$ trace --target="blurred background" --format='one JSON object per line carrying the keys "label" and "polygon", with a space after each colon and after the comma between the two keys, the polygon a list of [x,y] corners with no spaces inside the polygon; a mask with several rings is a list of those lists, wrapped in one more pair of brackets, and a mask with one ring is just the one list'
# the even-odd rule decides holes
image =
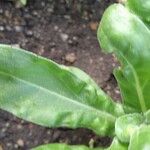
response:
{"label": "blurred background", "polygon": [[[0,43],[10,44],[14,46],[22,48],[55,61],[58,63],[70,66],[75,66],[83,70],[91,76],[104,91],[117,100],[119,100],[120,96],[116,82],[112,73],[114,68],[118,65],[114,57],[110,54],[103,54],[98,43],[96,34],[99,22],[104,11],[109,5],[118,1],[114,0],[28,0],[27,5],[23,6],[18,1],[8,0],[0,0]],[[88,145],[92,138],[95,146],[101,145],[106,146],[110,145],[111,139],[107,137],[99,137],[90,131],[85,129],[78,129],[74,130],[61,128],[57,129],[47,129],[24,121],[14,117],[12,115],[0,110],[0,150],[26,150],[38,145],[53,142],[64,142],[70,144],[83,144]]]}

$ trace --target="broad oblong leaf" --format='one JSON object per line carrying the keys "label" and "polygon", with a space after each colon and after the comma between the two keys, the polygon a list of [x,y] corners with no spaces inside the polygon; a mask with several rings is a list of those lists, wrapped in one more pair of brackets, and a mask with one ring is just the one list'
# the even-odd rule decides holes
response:
{"label": "broad oblong leaf", "polygon": [[125,143],[129,143],[131,137],[133,133],[137,130],[138,130],[138,129],[143,122],[144,124],[144,118],[141,114],[133,113],[134,114],[129,114],[119,117],[116,121],[115,128],[115,132],[117,137],[121,142]]}
{"label": "broad oblong leaf", "polygon": [[149,150],[150,148],[150,126],[143,126],[139,128],[132,136],[130,141],[129,148],[128,150]]}
{"label": "broad oblong leaf", "polygon": [[34,150],[103,150],[100,148],[91,148],[84,146],[79,146],[81,145],[76,146],[74,145],[70,146],[72,145],[60,144],[46,144],[48,145],[43,145],[36,148],[31,149]]}
{"label": "broad oblong leaf", "polygon": [[[115,75],[118,82],[123,100],[125,111],[129,113],[132,112],[146,112],[150,107],[150,103],[149,99],[150,95],[150,69],[149,71],[150,63],[150,34],[149,25],[144,23],[144,22],[140,17],[135,15],[130,8],[124,6],[120,4],[114,4],[107,9],[102,19],[98,32],[98,36],[101,46],[105,51],[110,52],[114,52],[120,61],[121,63],[121,67],[115,70]],[[136,3],[145,3],[149,1],[136,0]],[[143,4],[142,7],[147,4]],[[149,9],[146,10],[149,11]]]}
{"label": "broad oblong leaf", "polygon": [[105,135],[114,135],[114,126],[116,117],[123,114],[123,110],[120,104],[115,103],[100,89],[90,77],[80,70],[76,68],[63,66],[29,52],[14,48],[4,45],[0,45],[0,108],[4,110],[8,111],[19,117],[37,124],[42,125],[48,127],[61,127],[59,126],[75,128],[80,127],[84,127],[92,130],[98,134]]}

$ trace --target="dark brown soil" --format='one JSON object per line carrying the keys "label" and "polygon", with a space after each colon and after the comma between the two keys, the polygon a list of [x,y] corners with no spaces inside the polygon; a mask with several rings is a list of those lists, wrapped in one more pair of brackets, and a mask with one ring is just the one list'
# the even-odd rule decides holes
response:
{"label": "dark brown soil", "polygon": [[[64,0],[28,0],[29,2],[27,6],[22,8],[10,1],[3,0],[5,1],[0,1],[0,43],[14,44],[15,45],[43,56],[51,59],[59,63],[67,65],[72,65],[80,68],[89,74],[101,87],[104,90],[115,99],[118,100],[120,97],[119,91],[117,87],[116,82],[112,74],[113,69],[117,64],[111,54],[103,54],[100,49],[96,35],[97,25],[105,8],[114,1],[107,0],[99,2],[97,0],[77,1],[72,0],[68,5]],[[17,149],[26,150],[38,145],[46,143],[59,142],[64,142],[70,144],[83,144],[88,145],[90,140],[93,139],[96,147],[97,146],[101,145],[106,146],[110,144],[111,140],[110,138],[104,138],[97,136],[91,131],[84,129],[78,129],[74,130],[61,128],[57,129],[47,129],[19,119],[4,111],[0,111],[0,144],[4,150],[13,150]]]}

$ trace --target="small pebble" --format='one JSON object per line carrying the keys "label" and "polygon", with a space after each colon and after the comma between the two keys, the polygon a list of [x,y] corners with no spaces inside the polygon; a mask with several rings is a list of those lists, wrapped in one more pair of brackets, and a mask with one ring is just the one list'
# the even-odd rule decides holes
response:
{"label": "small pebble", "polygon": [[45,2],[41,2],[41,6],[44,7],[45,6]]}
{"label": "small pebble", "polygon": [[16,32],[20,32],[24,29],[20,26],[15,26],[14,28]]}
{"label": "small pebble", "polygon": [[15,48],[20,48],[20,45],[18,44],[12,44],[11,46]]}
{"label": "small pebble", "polygon": [[76,61],[76,57],[75,53],[68,53],[67,55],[66,53],[65,59],[67,62],[74,63]]}
{"label": "small pebble", "polygon": [[6,132],[6,128],[2,128],[1,131],[1,132],[5,133],[3,132]]}
{"label": "small pebble", "polygon": [[38,14],[38,12],[37,11],[33,11],[33,15],[37,16]]}
{"label": "small pebble", "polygon": [[22,139],[18,139],[17,141],[17,145],[21,147],[25,146],[24,145],[24,141]]}
{"label": "small pebble", "polygon": [[7,9],[4,13],[6,17],[10,18],[10,14],[8,10]]}
{"label": "small pebble", "polygon": [[12,28],[10,26],[6,25],[6,27],[5,27],[7,31],[12,31]]}
{"label": "small pebble", "polygon": [[9,127],[10,125],[9,121],[8,123],[5,124],[6,127]]}
{"label": "small pebble", "polygon": [[3,9],[0,9],[0,14],[4,13],[3,12]]}
{"label": "small pebble", "polygon": [[79,39],[75,36],[73,36],[73,40],[76,41]]}
{"label": "small pebble", "polygon": [[12,143],[7,143],[7,145],[6,143],[7,147],[11,147],[12,145]]}
{"label": "small pebble", "polygon": [[17,149],[18,149],[19,146],[16,144],[14,144],[14,148]]}
{"label": "small pebble", "polygon": [[52,13],[53,13],[54,9],[53,11],[53,8],[49,8],[48,7],[47,12]]}
{"label": "small pebble", "polygon": [[116,94],[120,94],[120,91],[116,89],[115,92]]}
{"label": "small pebble", "polygon": [[56,45],[56,43],[55,42],[51,42],[50,44],[51,48],[55,47]]}
{"label": "small pebble", "polygon": [[90,25],[90,29],[94,31],[96,31],[98,27],[98,22],[91,22]]}
{"label": "small pebble", "polygon": [[47,134],[50,135],[51,133],[51,131],[47,131]]}
{"label": "small pebble", "polygon": [[54,26],[54,30],[57,31],[58,31],[59,27],[58,26]]}
{"label": "small pebble", "polygon": [[24,33],[29,37],[31,37],[33,34],[34,33],[30,30],[28,30]]}
{"label": "small pebble", "polygon": [[64,18],[70,20],[72,18],[68,15],[64,15]]}
{"label": "small pebble", "polygon": [[48,140],[44,140],[44,144],[48,144],[50,142]]}
{"label": "small pebble", "polygon": [[62,41],[66,42],[68,40],[69,36],[67,34],[63,33],[61,33],[60,36],[62,40]]}
{"label": "small pebble", "polygon": [[4,31],[4,26],[0,26],[0,31]]}
{"label": "small pebble", "polygon": [[24,127],[20,124],[18,124],[17,127],[17,129],[22,129]]}

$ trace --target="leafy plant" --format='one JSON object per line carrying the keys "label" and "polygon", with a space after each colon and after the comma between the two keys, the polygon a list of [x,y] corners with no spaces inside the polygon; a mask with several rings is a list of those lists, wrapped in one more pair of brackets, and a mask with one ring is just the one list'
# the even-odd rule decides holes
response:
{"label": "leafy plant", "polygon": [[103,149],[110,150],[141,150],[150,149],[150,102],[149,100],[150,96],[149,92],[150,88],[150,73],[149,69],[150,65],[150,6],[150,0],[129,0],[122,4],[115,4],[109,7],[104,14],[98,30],[98,38],[102,48],[106,52],[114,52],[121,63],[121,66],[113,71],[118,82],[121,92],[123,103],[116,103],[99,88],[96,84],[87,74],[76,68],[59,65],[54,62],[41,57],[29,52],[6,45],[0,45],[0,108],[28,121],[47,127],[65,127],[74,128],[83,127],[93,130],[96,134],[105,136],[106,135],[114,138],[112,144],[107,148],[89,148],[85,146],[69,146],[65,144],[50,144],[32,148],[35,150],[48,150],[52,149],[57,150],[99,150]]}

